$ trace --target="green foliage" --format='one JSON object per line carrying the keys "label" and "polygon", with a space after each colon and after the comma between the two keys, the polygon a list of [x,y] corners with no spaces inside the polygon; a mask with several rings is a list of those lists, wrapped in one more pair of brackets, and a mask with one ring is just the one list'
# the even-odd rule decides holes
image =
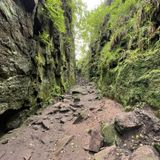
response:
{"label": "green foliage", "polygon": [[89,69],[92,77],[96,77],[96,81],[103,94],[115,99],[121,102],[125,106],[141,106],[141,104],[147,104],[155,108],[159,108],[160,104],[160,72],[159,68],[160,60],[160,55],[159,51],[160,47],[160,42],[159,38],[160,30],[158,16],[156,19],[155,15],[158,15],[160,10],[160,5],[158,1],[150,0],[151,1],[139,0],[115,0],[110,6],[99,8],[100,20],[96,25],[94,24],[97,19],[98,15],[98,9],[90,16],[86,17],[88,24],[91,25],[87,32],[85,34],[87,40],[91,45],[91,55],[93,56],[88,56],[90,60],[90,65]]}
{"label": "green foliage", "polygon": [[122,0],[114,0],[111,5],[107,7],[106,12],[108,14],[110,14],[109,25],[110,23],[110,29],[114,30],[118,30],[116,29],[120,27],[118,26],[123,26],[125,21],[131,18],[133,13],[129,11],[132,10],[134,9],[132,8],[135,8],[137,0],[125,0],[123,3]]}
{"label": "green foliage", "polygon": [[59,31],[63,33],[64,33],[66,29],[65,27],[64,12],[62,8],[62,4],[61,0],[46,0],[45,6],[49,13],[49,16],[58,30]]}
{"label": "green foliage", "polygon": [[47,46],[50,45],[50,40],[51,42],[49,34],[47,31],[43,31],[42,34],[39,35],[40,41]]}
{"label": "green foliage", "polygon": [[73,0],[75,1],[71,0],[73,1],[68,1],[68,5],[69,5],[71,9],[72,7],[72,12],[73,18],[72,22],[75,27],[79,27],[80,23],[82,17],[84,17],[86,12],[88,12],[86,10],[86,6],[83,2],[82,0]]}
{"label": "green foliage", "polygon": [[56,97],[61,95],[62,91],[62,89],[60,88],[61,87],[55,84],[54,85],[52,89],[52,96]]}
{"label": "green foliage", "polygon": [[40,66],[44,66],[45,64],[45,60],[44,56],[40,53],[38,53],[35,58],[36,62],[37,65]]}
{"label": "green foliage", "polygon": [[98,35],[100,30],[100,26],[101,26],[104,19],[106,15],[106,6],[102,3],[99,7],[94,10],[85,13],[85,16],[82,17],[80,23],[81,21],[80,25],[80,29],[84,42],[86,43],[90,42],[90,43],[95,41]]}
{"label": "green foliage", "polygon": [[77,72],[81,74],[84,78],[88,79],[89,78],[88,75],[89,75],[88,70],[89,70],[88,65],[89,61],[88,63],[89,59],[88,54],[84,55],[82,55],[84,56],[80,58],[77,62],[76,66]]}

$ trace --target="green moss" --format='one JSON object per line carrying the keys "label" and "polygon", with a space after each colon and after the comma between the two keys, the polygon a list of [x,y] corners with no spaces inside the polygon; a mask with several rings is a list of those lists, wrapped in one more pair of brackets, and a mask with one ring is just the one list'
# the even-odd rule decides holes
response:
{"label": "green moss", "polygon": [[47,31],[43,31],[39,36],[41,42],[47,46],[48,44],[48,46],[51,45],[51,42],[49,34]]}
{"label": "green moss", "polygon": [[160,153],[160,143],[156,143],[158,144],[154,144],[155,149]]}
{"label": "green moss", "polygon": [[116,130],[115,132],[114,125],[111,124],[111,125],[104,123],[102,124],[101,125],[101,133],[104,138],[104,142],[106,145],[110,145],[109,146],[114,144],[118,138],[117,137]]}
{"label": "green moss", "polygon": [[[93,55],[90,56],[90,61],[91,65],[90,70],[92,78],[94,78],[102,92],[105,95],[115,99],[122,103],[125,106],[138,106],[142,104],[148,104],[154,108],[159,109],[160,105],[160,71],[159,67],[160,61],[160,55],[159,48],[160,50],[159,32],[160,34],[159,28],[154,24],[157,24],[158,20],[154,15],[158,13],[159,8],[158,7],[159,2],[152,1],[148,2],[141,0],[127,0],[123,2],[120,0],[115,0],[106,10],[106,14],[109,14],[109,18],[107,22],[100,26],[101,32],[99,36],[95,42],[92,46]],[[104,37],[102,35],[108,34],[108,29],[110,33],[105,41],[105,44],[102,43]]]}
{"label": "green moss", "polygon": [[38,53],[35,58],[36,64],[39,66],[44,66],[45,64],[45,60],[44,56],[40,53]]}

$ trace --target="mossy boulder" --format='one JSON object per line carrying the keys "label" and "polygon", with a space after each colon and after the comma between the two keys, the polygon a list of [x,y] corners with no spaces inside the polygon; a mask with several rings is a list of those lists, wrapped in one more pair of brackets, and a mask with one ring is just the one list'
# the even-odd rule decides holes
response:
{"label": "mossy boulder", "polygon": [[115,129],[113,124],[112,124],[105,123],[101,124],[101,133],[104,139],[103,140],[106,145],[109,146],[113,145],[118,139],[117,133]]}
{"label": "mossy boulder", "polygon": [[[90,78],[95,79],[102,93],[105,95],[115,99],[122,103],[125,106],[140,106],[141,103],[154,107],[152,108],[160,109],[160,66],[159,68],[160,60],[160,45],[159,36],[160,32],[159,27],[159,22],[158,18],[155,18],[155,14],[158,17],[160,10],[160,2],[157,2],[154,0],[147,2],[143,0],[139,1],[133,1],[129,0],[121,1],[116,0],[108,6],[106,13],[108,17],[108,21],[103,21],[101,26],[99,26],[100,33],[95,42],[91,44],[90,51]],[[107,34],[109,32],[109,36],[104,37],[103,35]],[[144,9],[143,11],[142,6]]]}

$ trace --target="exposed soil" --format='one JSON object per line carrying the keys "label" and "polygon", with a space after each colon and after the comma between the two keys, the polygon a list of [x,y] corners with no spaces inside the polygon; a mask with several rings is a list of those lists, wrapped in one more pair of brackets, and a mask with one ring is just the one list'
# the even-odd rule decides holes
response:
{"label": "exposed soil", "polygon": [[89,131],[94,128],[98,128],[101,122],[112,122],[118,113],[123,112],[123,109],[121,105],[109,99],[105,98],[100,99],[94,86],[94,84],[89,83],[91,84],[74,86],[70,93],[64,96],[63,100],[40,111],[35,115],[31,117],[25,122],[23,126],[10,132],[1,138],[0,145],[0,160],[93,160],[93,154],[85,150],[85,149],[89,143],[89,137],[90,139]]}

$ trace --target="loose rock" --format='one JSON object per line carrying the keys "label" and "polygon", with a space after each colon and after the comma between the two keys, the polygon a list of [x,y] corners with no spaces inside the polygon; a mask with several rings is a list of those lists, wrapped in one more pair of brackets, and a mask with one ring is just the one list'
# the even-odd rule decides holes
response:
{"label": "loose rock", "polygon": [[101,135],[99,130],[97,129],[91,131],[91,135],[90,142],[88,150],[92,152],[98,152],[102,146],[103,141],[103,137]]}
{"label": "loose rock", "polygon": [[108,147],[101,151],[95,154],[94,157],[95,160],[115,160],[116,158],[116,146],[110,146],[112,147]]}
{"label": "loose rock", "polygon": [[149,146],[143,146],[139,148],[132,154],[132,157],[131,155],[130,160],[159,160],[158,156],[157,156],[155,152],[154,154],[153,148]]}
{"label": "loose rock", "polygon": [[50,121],[48,120],[43,120],[42,123],[41,123],[43,128],[47,130],[51,129],[50,128]]}
{"label": "loose rock", "polygon": [[78,114],[74,122],[72,123],[75,124],[82,122],[84,120],[88,119],[89,116],[85,110],[84,112],[78,113]]}
{"label": "loose rock", "polygon": [[137,118],[135,113],[133,112],[129,112],[127,113],[122,113],[118,115],[117,116],[115,120],[115,127],[120,134],[123,134],[127,132],[135,130],[142,126],[142,122],[140,122],[138,118]]}
{"label": "loose rock", "polygon": [[58,144],[57,145],[57,149],[55,151],[55,156],[58,156],[63,148],[71,141],[73,141],[71,140],[75,137],[73,136],[65,136],[63,139],[59,140]]}

